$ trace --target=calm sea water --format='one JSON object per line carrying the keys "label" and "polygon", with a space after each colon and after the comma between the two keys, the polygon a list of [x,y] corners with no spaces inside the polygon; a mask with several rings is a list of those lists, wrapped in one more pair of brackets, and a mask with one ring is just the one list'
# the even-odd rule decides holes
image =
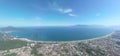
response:
{"label": "calm sea water", "polygon": [[112,30],[107,28],[74,28],[70,27],[72,28],[66,27],[45,27],[41,28],[26,28],[23,30],[16,31],[10,34],[13,36],[18,36],[18,38],[27,38],[32,40],[43,41],[69,41],[78,40],[82,40],[94,38],[106,35],[112,32]]}

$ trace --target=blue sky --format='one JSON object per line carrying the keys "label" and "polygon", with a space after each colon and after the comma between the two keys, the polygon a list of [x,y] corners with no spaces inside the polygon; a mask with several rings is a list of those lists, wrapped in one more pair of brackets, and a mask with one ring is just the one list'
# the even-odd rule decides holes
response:
{"label": "blue sky", "polygon": [[80,24],[81,26],[82,24],[89,25],[108,25],[106,26],[113,25],[119,25],[120,19],[120,0],[0,0],[0,26],[61,26],[76,25]]}

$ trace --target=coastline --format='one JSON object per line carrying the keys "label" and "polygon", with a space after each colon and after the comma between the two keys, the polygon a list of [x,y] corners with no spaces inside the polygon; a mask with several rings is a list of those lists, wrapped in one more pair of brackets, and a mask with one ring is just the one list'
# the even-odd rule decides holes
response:
{"label": "coastline", "polygon": [[[120,32],[115,31],[110,33],[109,33],[103,36],[98,37],[85,40],[81,40],[67,41],[36,41],[25,38],[13,38],[13,42],[15,40],[20,40],[22,42],[26,42],[26,44],[19,48],[16,48],[10,49],[10,52],[6,52],[8,51],[6,50],[1,51],[1,54],[14,53],[18,54],[17,55],[21,54],[21,56],[24,56],[22,55],[24,52],[25,56],[35,55],[38,51],[38,55],[41,54],[44,56],[50,56],[48,55],[54,56],[52,55],[58,56],[64,53],[66,54],[64,55],[71,56],[69,55],[74,56],[76,53],[79,56],[86,56],[87,53],[87,56],[91,55],[94,56],[98,55],[99,56],[107,56],[111,55],[114,56],[118,55],[119,56],[120,54],[118,53],[120,52],[115,49],[120,46],[120,45],[117,44],[120,43],[119,39],[118,38],[120,37],[119,33],[120,35]],[[94,52],[94,55],[91,54],[91,52]],[[19,42],[18,45],[20,45]],[[91,50],[93,51],[88,51]],[[47,54],[50,53],[52,54]],[[114,53],[116,54],[111,54]],[[118,50],[120,50],[119,48]],[[72,51],[72,55],[71,53]],[[112,50],[114,51],[111,51]],[[17,51],[19,52],[16,52]],[[34,51],[36,52],[33,52]]]}
{"label": "coastline", "polygon": [[67,43],[80,42],[90,41],[100,39],[105,38],[113,34],[114,33],[116,32],[114,31],[106,35],[93,38],[89,39],[82,40],[78,40],[66,41],[43,41],[39,40],[41,41],[31,40],[27,38],[19,38],[15,37],[11,39],[13,40],[20,40],[28,42],[33,42],[46,43]]}

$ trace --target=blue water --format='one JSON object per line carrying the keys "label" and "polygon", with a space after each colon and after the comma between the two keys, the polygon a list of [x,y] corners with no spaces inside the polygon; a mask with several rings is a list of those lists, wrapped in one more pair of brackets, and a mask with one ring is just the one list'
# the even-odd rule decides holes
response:
{"label": "blue water", "polygon": [[27,28],[29,29],[25,28],[24,30],[16,31],[10,34],[13,36],[18,36],[18,38],[27,38],[32,40],[43,41],[69,41],[78,40],[82,40],[94,38],[106,35],[112,32],[112,30],[108,28],[76,28],[62,27],[45,27],[41,28]]}

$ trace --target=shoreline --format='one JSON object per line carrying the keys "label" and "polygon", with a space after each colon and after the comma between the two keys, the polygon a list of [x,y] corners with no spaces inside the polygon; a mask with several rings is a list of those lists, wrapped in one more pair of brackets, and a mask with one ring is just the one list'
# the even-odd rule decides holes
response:
{"label": "shoreline", "polygon": [[68,43],[77,42],[90,41],[99,39],[106,38],[106,37],[111,35],[112,34],[116,32],[114,31],[106,35],[102,36],[89,39],[82,40],[78,40],[66,41],[43,41],[39,40],[41,41],[31,40],[27,38],[19,38],[15,37],[10,40],[20,40],[29,42],[33,42],[44,43]]}

